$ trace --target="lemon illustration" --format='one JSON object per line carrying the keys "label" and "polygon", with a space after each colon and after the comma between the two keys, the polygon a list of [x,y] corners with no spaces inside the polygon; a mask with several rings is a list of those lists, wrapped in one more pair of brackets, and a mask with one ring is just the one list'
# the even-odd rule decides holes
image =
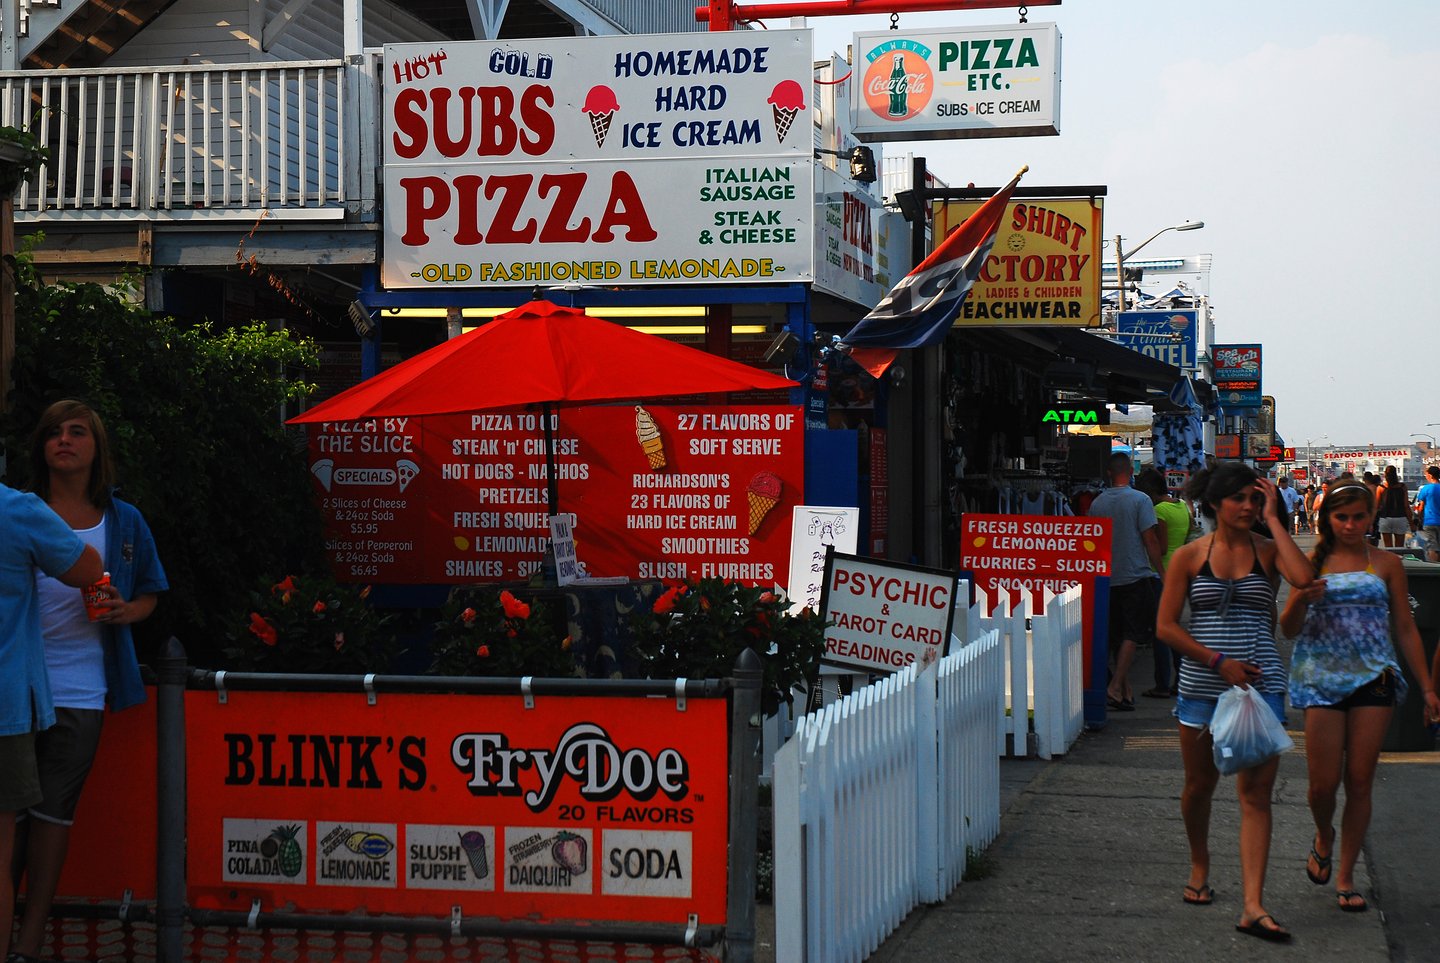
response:
{"label": "lemon illustration", "polygon": [[973,541],[973,545],[978,548],[984,546],[987,540],[985,536],[976,536]]}
{"label": "lemon illustration", "polygon": [[1087,539],[1082,542],[1083,548],[1087,551],[1094,551],[1096,548],[1096,544],[1092,541]]}
{"label": "lemon illustration", "polygon": [[456,548],[462,551],[468,550],[470,545],[468,538],[462,535],[458,535],[453,537],[453,542]]}

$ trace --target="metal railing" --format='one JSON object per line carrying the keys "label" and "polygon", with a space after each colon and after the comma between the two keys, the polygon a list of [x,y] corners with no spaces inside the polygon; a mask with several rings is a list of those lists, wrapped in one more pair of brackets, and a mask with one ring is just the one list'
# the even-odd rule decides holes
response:
{"label": "metal railing", "polygon": [[232,65],[142,67],[0,72],[0,124],[30,131],[49,152],[49,159],[16,194],[16,213],[67,219],[94,220],[141,217],[195,217],[198,211],[267,211],[278,217],[341,215],[354,186],[346,184],[347,153],[358,149],[357,129],[347,105],[347,70],[341,60]]}

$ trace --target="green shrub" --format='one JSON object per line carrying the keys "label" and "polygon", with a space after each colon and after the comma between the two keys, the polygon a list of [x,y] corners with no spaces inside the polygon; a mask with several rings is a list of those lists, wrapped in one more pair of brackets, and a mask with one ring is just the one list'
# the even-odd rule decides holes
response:
{"label": "green shrub", "polygon": [[557,603],[547,600],[530,603],[497,586],[466,586],[452,591],[439,616],[432,644],[432,673],[442,675],[501,677],[571,677],[580,675]]}
{"label": "green shrub", "polygon": [[375,609],[366,602],[370,588],[338,583],[328,576],[288,576],[272,585],[269,578],[249,594],[249,605],[242,611],[236,611],[228,620],[226,657],[228,666],[241,671],[352,674],[389,671],[398,651],[396,616]]}

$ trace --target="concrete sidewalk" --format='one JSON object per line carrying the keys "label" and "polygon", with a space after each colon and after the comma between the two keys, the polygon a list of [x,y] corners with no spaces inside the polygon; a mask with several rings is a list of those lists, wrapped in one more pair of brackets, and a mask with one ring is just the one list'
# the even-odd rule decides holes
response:
{"label": "concrete sidewalk", "polygon": [[[1001,835],[984,857],[985,878],[963,882],[942,905],[917,909],[870,959],[882,962],[927,959],[1200,961],[1271,954],[1358,962],[1391,960],[1381,912],[1346,914],[1337,909],[1332,888],[1311,885],[1303,871],[1314,828],[1306,804],[1306,775],[1298,713],[1288,720],[1298,748],[1283,758],[1274,796],[1274,825],[1265,903],[1276,918],[1296,935],[1291,945],[1269,944],[1234,931],[1241,909],[1238,845],[1239,815],[1232,778],[1223,778],[1216,792],[1211,831],[1213,906],[1185,905],[1180,895],[1188,873],[1188,853],[1178,806],[1183,772],[1170,700],[1141,699],[1134,713],[1114,714],[1103,731],[1085,733],[1068,756],[1045,765],[1005,810]],[[1369,867],[1363,860],[1356,879],[1365,895],[1374,897]],[[1149,687],[1149,658],[1135,668],[1137,690]]]}

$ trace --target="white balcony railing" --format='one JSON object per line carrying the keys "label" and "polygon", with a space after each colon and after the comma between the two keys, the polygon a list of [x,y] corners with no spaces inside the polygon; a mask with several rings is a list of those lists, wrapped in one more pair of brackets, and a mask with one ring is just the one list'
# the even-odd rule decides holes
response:
{"label": "white balcony railing", "polygon": [[0,124],[30,130],[50,152],[49,160],[16,194],[16,213],[21,219],[72,220],[199,218],[265,210],[275,217],[341,217],[356,188],[345,176],[361,169],[346,153],[357,149],[356,110],[347,107],[347,72],[340,60],[218,66],[179,66],[0,72]]}

